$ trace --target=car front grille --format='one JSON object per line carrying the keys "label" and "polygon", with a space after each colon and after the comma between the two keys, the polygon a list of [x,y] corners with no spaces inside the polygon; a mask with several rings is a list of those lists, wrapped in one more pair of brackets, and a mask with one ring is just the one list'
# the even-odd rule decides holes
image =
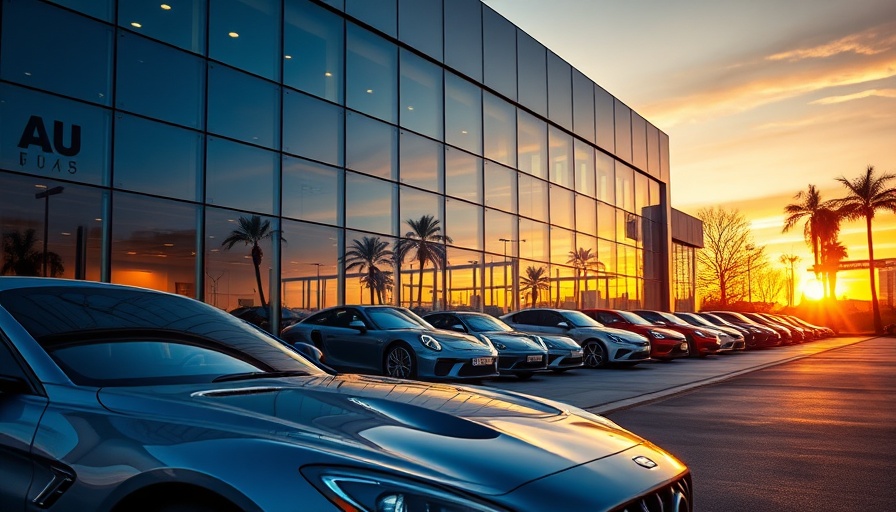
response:
{"label": "car front grille", "polygon": [[690,475],[686,476],[670,484],[643,495],[613,510],[617,512],[692,512],[694,508]]}

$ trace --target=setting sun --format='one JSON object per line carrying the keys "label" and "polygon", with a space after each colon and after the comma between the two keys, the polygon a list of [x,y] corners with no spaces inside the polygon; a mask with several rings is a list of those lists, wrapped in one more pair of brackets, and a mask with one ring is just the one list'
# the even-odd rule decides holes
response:
{"label": "setting sun", "polygon": [[824,291],[823,284],[819,281],[815,279],[811,279],[804,284],[802,290],[803,294],[807,299],[812,300],[818,300],[822,299],[824,295]]}

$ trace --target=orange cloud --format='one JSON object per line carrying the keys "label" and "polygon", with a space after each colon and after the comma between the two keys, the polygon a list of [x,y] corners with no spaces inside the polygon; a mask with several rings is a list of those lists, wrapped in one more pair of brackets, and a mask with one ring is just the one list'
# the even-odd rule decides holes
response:
{"label": "orange cloud", "polygon": [[864,32],[850,35],[834,41],[813,47],[793,50],[777,53],[766,58],[773,61],[784,60],[792,62],[805,59],[825,58],[844,53],[852,53],[860,55],[874,55],[888,51],[896,47],[896,35],[891,27],[875,27]]}
{"label": "orange cloud", "polygon": [[835,96],[824,98],[810,102],[810,104],[833,104],[871,97],[896,98],[896,89],[873,89],[847,95]]}

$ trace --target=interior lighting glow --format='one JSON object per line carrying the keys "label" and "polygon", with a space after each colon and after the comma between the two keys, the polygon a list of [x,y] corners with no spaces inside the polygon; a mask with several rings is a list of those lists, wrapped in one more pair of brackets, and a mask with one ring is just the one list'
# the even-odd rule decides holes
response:
{"label": "interior lighting glow", "polygon": [[141,24],[137,22],[131,22],[131,26],[137,28],[142,28],[142,24]]}
{"label": "interior lighting glow", "polygon": [[160,6],[162,10],[171,10],[171,6],[167,4],[161,4]]}
{"label": "interior lighting glow", "polygon": [[332,73],[330,72],[326,72],[323,74],[327,77],[332,77]]}
{"label": "interior lighting glow", "polygon": [[238,38],[239,36],[239,34],[235,32],[229,32],[228,35],[232,38]]}
{"label": "interior lighting glow", "polygon": [[371,89],[367,89],[366,91],[368,94],[372,94],[373,92],[373,90]]}
{"label": "interior lighting glow", "polygon": [[288,60],[292,58],[292,56],[290,55],[285,55],[284,58]]}

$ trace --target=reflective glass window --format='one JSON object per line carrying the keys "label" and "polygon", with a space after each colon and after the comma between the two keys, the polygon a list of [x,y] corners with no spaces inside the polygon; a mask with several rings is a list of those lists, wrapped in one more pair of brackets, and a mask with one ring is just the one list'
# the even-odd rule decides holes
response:
{"label": "reflective glass window", "polygon": [[111,105],[112,47],[113,29],[106,25],[41,2],[22,0],[13,2],[5,2],[3,6],[0,69],[0,78],[25,85],[104,105]]}
{"label": "reflective glass window", "polygon": [[275,187],[279,180],[279,159],[277,153],[238,143],[209,137],[207,143],[206,180],[206,203],[230,207],[267,214],[273,213],[278,205],[276,200],[278,195]]}
{"label": "reflective glass window", "polygon": [[561,58],[552,52],[548,52],[548,106],[549,118],[554,122],[567,129],[572,129],[572,67]]}
{"label": "reflective glass window", "polygon": [[483,6],[483,43],[484,83],[512,100],[517,100],[517,77],[516,26],[489,7]]}
{"label": "reflective glass window", "polygon": [[52,2],[69,8],[70,9],[107,21],[112,21],[113,4],[113,0],[51,0]]}
{"label": "reflective glass window", "polygon": [[660,173],[659,144],[659,131],[654,125],[647,123],[647,170],[651,176],[659,177]]}
{"label": "reflective glass window", "polygon": [[575,227],[575,202],[574,193],[570,190],[555,185],[551,185],[549,189],[551,210],[551,223],[571,229]]}
{"label": "reflective glass window", "polygon": [[595,111],[596,141],[598,146],[611,153],[615,152],[615,125],[614,100],[613,96],[603,89],[595,85]]}
{"label": "reflective glass window", "polygon": [[551,258],[551,263],[555,265],[571,265],[570,261],[572,252],[576,251],[575,238],[575,234],[573,231],[561,228],[553,225],[550,230]]}
{"label": "reflective glass window", "polygon": [[567,133],[555,127],[551,126],[548,131],[549,137],[549,158],[550,166],[549,175],[552,182],[572,189],[575,185],[573,161],[573,144],[572,137]]}
{"label": "reflective glass window", "polygon": [[120,32],[117,57],[116,96],[115,104],[117,108],[197,129],[203,128],[206,65],[204,59],[126,32]]}
{"label": "reflective glass window", "polygon": [[660,183],[653,180],[649,180],[649,205],[654,206],[662,204],[661,190]]}
{"label": "reflective glass window", "polygon": [[[101,279],[103,211],[104,198],[108,193],[97,188],[50,180],[43,176],[18,175],[0,172],[0,189],[4,197],[0,204],[0,246],[8,249],[0,252],[0,267],[5,275],[36,276],[43,275],[43,241],[46,234],[47,262],[47,276],[95,280]],[[51,195],[37,199],[36,194],[53,190]]]}
{"label": "reflective glass window", "polygon": [[[263,256],[258,270],[254,266],[251,255],[252,243],[237,242],[229,248],[223,244],[230,236],[235,234],[242,239],[245,231],[240,224],[240,218],[251,223],[255,215],[217,208],[207,208],[205,216],[205,266],[204,271],[206,284],[205,301],[228,312],[240,306],[257,306],[268,302],[272,295],[272,287],[277,283],[271,283],[273,261],[279,256],[273,250],[273,238],[279,229],[276,219],[258,215],[257,225],[264,229],[266,236],[258,242]],[[262,286],[259,291],[259,280]],[[260,295],[264,293],[264,301]]]}
{"label": "reflective glass window", "polygon": [[444,150],[442,144],[408,132],[402,132],[400,136],[400,156],[399,171],[400,181],[404,184],[442,193],[443,175],[443,162]]}
{"label": "reflective glass window", "polygon": [[283,97],[283,150],[287,152],[334,165],[343,165],[344,121],[345,112],[342,107],[322,101],[312,97],[285,89]]}
{"label": "reflective glass window", "polygon": [[[483,303],[483,291],[484,287],[483,276],[482,253],[464,250],[449,246],[447,256],[449,262],[448,283],[448,292],[450,292],[449,309],[470,309],[476,311],[482,311]],[[452,321],[450,317],[444,319],[445,323]]]}
{"label": "reflective glass window", "polygon": [[615,164],[613,158],[599,151],[596,152],[597,190],[597,199],[614,205],[616,201],[615,191],[616,187],[615,182]]}
{"label": "reflective glass window", "polygon": [[520,257],[541,261],[549,261],[550,256],[549,251],[549,242],[550,226],[546,223],[523,218],[519,218],[519,236],[521,240],[527,240],[520,245]]}
{"label": "reflective glass window", "polygon": [[591,80],[578,70],[573,68],[572,72],[573,74],[572,86],[573,90],[573,127],[576,134],[591,142],[595,142],[595,119],[594,84]]}
{"label": "reflective glass window", "polygon": [[547,123],[536,117],[522,110],[518,110],[518,169],[534,176],[546,179],[548,174]]}
{"label": "reflective glass window", "polygon": [[482,81],[482,3],[478,0],[449,0],[444,3],[444,24],[445,28],[444,39],[445,64],[478,81]]}
{"label": "reflective glass window", "polygon": [[[201,201],[202,135],[198,132],[119,113],[116,117],[113,181],[115,187],[151,194],[193,201]],[[165,148],[164,152],[159,151],[160,147]]]}
{"label": "reflective glass window", "polygon": [[276,81],[280,79],[280,67],[281,22],[280,18],[281,2],[276,0],[216,0],[210,2],[209,29],[209,56],[213,58],[249,72]]}
{"label": "reflective glass window", "polygon": [[253,144],[279,150],[280,140],[280,103],[281,97],[280,86],[237,71],[225,66],[209,64],[208,120],[207,129],[212,132]]}
{"label": "reflective glass window", "polygon": [[574,145],[575,179],[575,190],[580,193],[585,194],[592,197],[596,197],[596,186],[595,159],[594,150],[592,146],[575,138]]}
{"label": "reflective glass window", "polygon": [[545,47],[528,34],[518,30],[517,35],[517,42],[519,55],[518,68],[518,79],[519,103],[531,109],[542,116],[547,117],[548,113],[547,66],[547,51]]}
{"label": "reflective glass window", "polygon": [[[511,257],[518,249],[516,243],[505,243],[500,239],[515,240],[519,240],[518,234],[517,217],[509,214],[488,208],[485,208],[485,251],[501,256],[505,254]],[[487,256],[487,261],[495,259]]]}
{"label": "reflective glass window", "polygon": [[598,227],[597,234],[602,238],[613,241],[616,241],[616,215],[615,208],[605,203],[598,201],[597,206],[597,211]]}
{"label": "reflective glass window", "polygon": [[476,154],[482,154],[482,93],[480,88],[456,75],[448,73],[445,78],[445,141],[449,144],[456,146]]}
{"label": "reflective glass window", "polygon": [[0,139],[3,143],[0,147],[0,165],[5,169],[47,177],[97,185],[108,185],[111,115],[108,110],[6,84],[0,83]]}
{"label": "reflective glass window", "polygon": [[632,152],[632,162],[635,167],[647,171],[647,124],[644,118],[633,111],[631,116]]}
{"label": "reflective glass window", "polygon": [[[345,243],[346,253],[345,258],[339,265],[344,271],[344,299],[340,303],[353,304],[392,304],[398,298],[400,287],[410,287],[400,280],[403,276],[396,273],[396,267],[391,261],[396,239],[390,237],[361,232],[347,231],[345,235]],[[415,283],[416,272],[413,277],[408,277]],[[371,266],[370,260],[375,261]]]}
{"label": "reflective glass window", "polygon": [[519,214],[540,221],[547,222],[549,217],[548,186],[547,182],[531,176],[520,174],[518,177],[519,199]]}
{"label": "reflective glass window", "polygon": [[483,203],[483,162],[481,158],[446,146],[445,154],[446,194],[479,204]]}
{"label": "reflective glass window", "polygon": [[344,22],[341,17],[308,1],[287,1],[284,7],[284,32],[283,79],[284,84],[336,103],[343,103],[344,51]]}
{"label": "reflective glass window", "polygon": [[397,184],[349,172],[346,172],[345,197],[346,219],[345,223],[348,228],[386,234],[393,234],[395,227],[395,218],[393,214],[393,205],[397,205],[398,195]]}
{"label": "reflective glass window", "polygon": [[[338,245],[339,229],[300,222],[284,220],[282,224],[282,236],[288,243],[281,245],[282,257],[282,306],[297,310],[312,311],[337,305],[338,295],[339,258]],[[302,241],[302,243],[290,243],[290,241]]]}
{"label": "reflective glass window", "polygon": [[616,253],[616,243],[611,241],[601,239],[598,241],[597,256],[598,261],[602,263],[602,269],[608,274],[617,274]]}
{"label": "reflective glass window", "polygon": [[399,0],[399,24],[398,31],[399,39],[414,48],[440,61],[442,60],[443,28],[443,0],[431,0],[423,2],[419,0]]}
{"label": "reflective glass window", "polygon": [[346,125],[346,167],[357,171],[387,179],[397,180],[397,152],[398,130],[391,126],[358,114],[349,112],[347,116]]}
{"label": "reflective glass window", "polygon": [[479,250],[483,249],[483,210],[481,206],[448,198],[446,202],[446,214],[445,233],[452,238],[452,245]]}
{"label": "reflective glass window", "polygon": [[398,86],[397,74],[398,54],[395,45],[378,36],[353,24],[348,24],[346,72],[347,80],[346,103],[348,107],[392,123],[397,122],[397,102]]}
{"label": "reflective glass window", "polygon": [[205,54],[207,0],[183,0],[164,2],[149,0],[127,0],[118,2],[118,24],[121,26],[145,36],[165,42],[191,52]]}
{"label": "reflective glass window", "polygon": [[617,161],[615,166],[616,182],[616,206],[630,212],[634,212],[634,170],[625,164]]}
{"label": "reflective glass window", "polygon": [[410,224],[410,220],[416,222],[424,216],[429,216],[438,221],[441,233],[450,237],[451,233],[446,232],[446,225],[443,214],[443,199],[441,196],[428,192],[417,190],[409,187],[399,186],[399,235],[404,236],[409,232],[413,232],[415,228]]}
{"label": "reflective glass window", "polygon": [[144,287],[197,298],[196,283],[197,223],[199,206],[163,199],[153,198],[120,192],[115,192],[113,203],[113,219],[111,237],[111,282],[116,283]]}
{"label": "reflective glass window", "polygon": [[486,161],[484,171],[485,179],[485,205],[492,208],[496,208],[511,212],[516,212],[516,207],[517,189],[516,185],[517,179],[517,171],[513,169]]}
{"label": "reflective glass window", "polygon": [[596,201],[588,196],[579,194],[575,194],[575,227],[577,231],[591,235],[597,235],[597,224]]}
{"label": "reflective glass window", "polygon": [[516,139],[516,110],[513,105],[489,93],[485,93],[483,106],[484,138],[484,157],[512,167],[516,167],[517,144]]}
{"label": "reflective glass window", "polygon": [[443,89],[442,68],[428,62],[406,50],[402,50],[401,57],[400,98],[401,98],[400,123],[403,127],[439,140],[443,138]]}
{"label": "reflective glass window", "polygon": [[634,213],[643,214],[643,209],[649,205],[649,194],[648,183],[649,179],[644,175],[636,171],[634,174],[635,181],[634,186],[635,199],[634,197]]}
{"label": "reflective glass window", "polygon": [[370,25],[374,28],[394,37],[397,35],[397,4],[396,0],[345,0],[345,12],[363,22]]}
{"label": "reflective glass window", "polygon": [[668,183],[670,175],[669,146],[669,138],[667,134],[660,132],[660,172],[659,177],[661,181]]}
{"label": "reflective glass window", "polygon": [[339,192],[339,184],[343,171],[340,169],[298,158],[284,156],[282,163],[282,216],[334,225],[338,225],[341,198]]}
{"label": "reflective glass window", "polygon": [[631,109],[617,99],[614,100],[616,152],[615,153],[619,158],[627,162],[632,162],[632,138],[631,131],[632,127],[631,123],[632,113]]}

